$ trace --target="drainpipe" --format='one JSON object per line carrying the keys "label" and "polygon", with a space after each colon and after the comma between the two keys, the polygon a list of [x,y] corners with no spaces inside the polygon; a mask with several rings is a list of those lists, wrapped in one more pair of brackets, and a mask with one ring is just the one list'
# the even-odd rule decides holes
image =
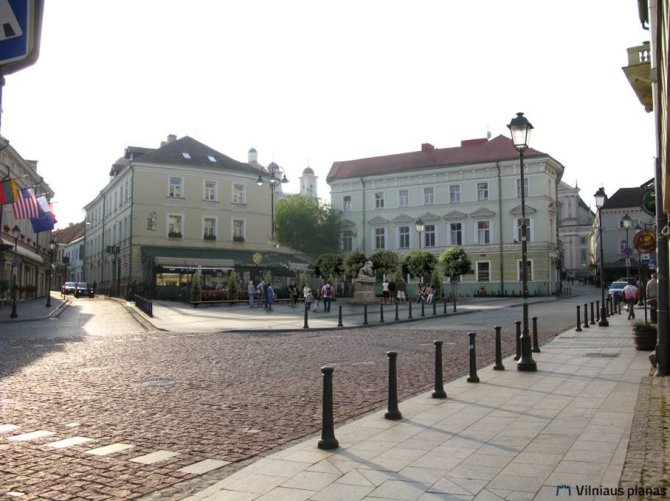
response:
{"label": "drainpipe", "polygon": [[670,323],[668,309],[668,277],[669,267],[668,263],[669,253],[668,244],[669,246],[668,236],[664,234],[668,224],[668,216],[663,211],[663,187],[661,162],[658,156],[655,161],[656,232],[657,242],[657,294],[658,312],[657,317],[658,341],[655,349],[658,362],[656,376],[666,376],[670,374],[670,352],[668,328]]}
{"label": "drainpipe", "polygon": [[362,187],[362,233],[363,231],[362,245],[363,249],[362,252],[365,256],[366,252],[366,221],[365,223],[366,217],[366,203],[365,182],[362,176],[360,179]]}
{"label": "drainpipe", "polygon": [[503,217],[502,190],[501,169],[500,165],[498,161],[496,161],[496,165],[498,174],[498,185],[499,213],[499,229],[500,241],[499,245],[500,263],[500,291],[501,297],[504,293],[504,268],[503,237],[504,233],[503,228]]}

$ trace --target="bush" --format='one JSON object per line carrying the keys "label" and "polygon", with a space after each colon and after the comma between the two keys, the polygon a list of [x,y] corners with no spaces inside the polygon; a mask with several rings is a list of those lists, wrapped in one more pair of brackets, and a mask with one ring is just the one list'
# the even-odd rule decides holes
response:
{"label": "bush", "polygon": [[236,272],[232,271],[230,274],[228,282],[228,292],[227,296],[228,300],[238,300],[238,276]]}

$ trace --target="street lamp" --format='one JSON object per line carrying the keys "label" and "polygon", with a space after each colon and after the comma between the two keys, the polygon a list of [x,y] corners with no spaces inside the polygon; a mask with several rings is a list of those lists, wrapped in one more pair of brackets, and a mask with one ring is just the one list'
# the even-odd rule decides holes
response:
{"label": "street lamp", "polygon": [[[285,173],[281,179],[278,177],[279,171],[279,166],[273,162],[268,166],[268,171],[270,175],[268,180],[271,194],[271,241],[274,242],[275,238],[274,204],[275,186],[280,183],[288,183]],[[259,173],[257,181],[258,186],[263,186],[263,180]]]}
{"label": "street lamp", "polygon": [[626,246],[624,250],[625,257],[626,273],[626,282],[629,283],[630,281],[630,276],[629,271],[630,261],[629,234],[629,230],[632,224],[632,220],[627,213],[626,213],[621,220],[621,225],[625,228],[626,232]]}
{"label": "street lamp", "polygon": [[425,229],[425,225],[421,218],[418,218],[415,223],[416,231],[418,232],[419,236],[419,250],[421,249],[421,245],[422,233],[423,233]]}
{"label": "street lamp", "polygon": [[529,332],[528,291],[528,265],[527,248],[527,225],[525,203],[524,160],[524,153],[528,146],[531,132],[533,128],[531,124],[524,116],[522,112],[518,112],[516,117],[512,119],[508,127],[511,132],[512,140],[513,144],[519,153],[520,167],[521,202],[521,234],[522,266],[522,287],[523,311],[521,341],[521,355],[517,363],[517,371],[532,372],[537,371],[537,366],[531,354],[531,342]]}
{"label": "street lamp", "polygon": [[598,325],[602,327],[608,327],[609,323],[607,319],[607,313],[605,300],[604,277],[604,255],[602,233],[602,208],[607,200],[607,196],[603,187],[600,187],[598,191],[594,194],[596,206],[598,211],[599,229],[600,262],[600,276],[601,298],[601,305],[600,318]]}
{"label": "street lamp", "polygon": [[49,308],[51,307],[51,279],[53,263],[54,255],[54,250],[56,246],[55,240],[51,239],[49,245],[49,264],[47,270],[47,291],[46,307]]}
{"label": "street lamp", "polygon": [[17,287],[16,283],[17,279],[18,255],[17,248],[18,244],[18,240],[20,236],[21,232],[20,228],[16,224],[11,231],[15,241],[14,252],[14,257],[12,265],[13,270],[12,279],[12,308],[10,317],[15,318],[18,316],[17,311]]}

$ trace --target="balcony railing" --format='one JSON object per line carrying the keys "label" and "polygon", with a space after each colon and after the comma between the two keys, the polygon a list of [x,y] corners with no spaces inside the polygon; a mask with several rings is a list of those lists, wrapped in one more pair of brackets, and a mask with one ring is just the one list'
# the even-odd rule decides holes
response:
{"label": "balcony railing", "polygon": [[633,47],[627,48],[628,60],[628,66],[622,68],[630,84],[641,103],[647,112],[652,112],[653,106],[651,68],[651,56],[649,43],[646,42],[641,45]]}

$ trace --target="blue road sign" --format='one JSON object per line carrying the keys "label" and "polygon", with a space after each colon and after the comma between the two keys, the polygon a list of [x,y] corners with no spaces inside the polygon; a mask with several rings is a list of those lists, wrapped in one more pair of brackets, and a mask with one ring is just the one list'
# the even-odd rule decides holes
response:
{"label": "blue road sign", "polygon": [[32,14],[33,0],[0,0],[0,66],[21,60],[29,56],[33,46],[33,37]]}

